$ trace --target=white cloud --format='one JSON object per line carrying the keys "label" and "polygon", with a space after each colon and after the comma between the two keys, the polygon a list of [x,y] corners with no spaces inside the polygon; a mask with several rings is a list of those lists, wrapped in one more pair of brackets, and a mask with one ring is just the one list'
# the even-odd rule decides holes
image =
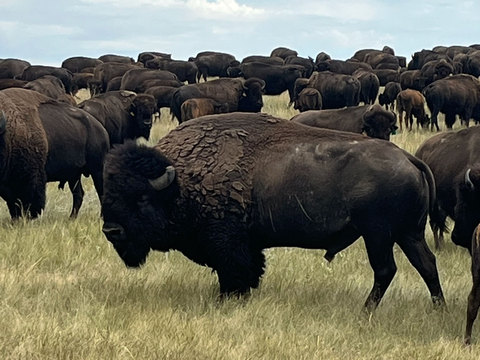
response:
{"label": "white cloud", "polygon": [[243,4],[239,4],[236,0],[216,0],[212,1],[204,0],[187,0],[186,5],[195,15],[204,18],[221,20],[220,16],[227,16],[232,18],[223,20],[235,20],[239,18],[247,19],[252,18],[257,18],[265,13],[264,9],[251,7]]}
{"label": "white cloud", "polygon": [[378,7],[381,5],[371,1],[335,1],[319,1],[312,0],[308,1],[302,1],[300,6],[296,3],[286,4],[283,6],[279,6],[279,10],[274,10],[275,13],[288,15],[299,16],[307,15],[331,18],[341,22],[354,20],[361,21],[372,21],[378,14]]}
{"label": "white cloud", "polygon": [[144,6],[149,5],[147,6],[165,7],[180,6],[183,2],[179,0],[80,0],[81,3],[94,4],[94,5],[105,4],[110,5],[114,7],[121,8],[131,8]]}
{"label": "white cloud", "polygon": [[62,36],[66,36],[80,33],[82,32],[81,28],[77,27],[71,27],[58,25],[42,24],[29,24],[20,22],[10,21],[0,21],[0,31],[5,35],[17,34],[18,36],[18,31],[21,31],[23,37],[27,36],[30,37]]}

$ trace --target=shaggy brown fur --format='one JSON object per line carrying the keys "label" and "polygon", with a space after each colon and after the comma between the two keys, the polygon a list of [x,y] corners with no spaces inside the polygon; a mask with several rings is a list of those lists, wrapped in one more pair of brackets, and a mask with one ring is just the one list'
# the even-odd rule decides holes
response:
{"label": "shaggy brown fur", "polygon": [[0,129],[4,129],[2,123],[4,118],[5,123],[4,131],[0,130],[0,196],[6,200],[12,219],[21,216],[23,211],[28,211],[32,217],[39,216],[45,205],[45,188],[46,180],[45,167],[48,148],[46,135],[40,120],[36,106],[23,96],[31,91],[18,88],[11,88],[0,91],[0,110],[4,115],[0,114]]}

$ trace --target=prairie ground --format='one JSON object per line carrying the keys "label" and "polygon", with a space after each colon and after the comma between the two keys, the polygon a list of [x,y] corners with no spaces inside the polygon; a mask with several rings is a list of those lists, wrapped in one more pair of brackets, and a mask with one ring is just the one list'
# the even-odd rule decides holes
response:
{"label": "prairie ground", "polygon": [[[68,190],[59,190],[56,183],[48,184],[46,209],[39,219],[11,222],[5,203],[0,201],[0,355],[2,359],[281,359],[480,359],[480,326],[474,328],[474,345],[468,349],[462,345],[467,297],[471,285],[470,258],[466,250],[457,247],[447,240],[444,249],[435,252],[447,304],[447,310],[434,310],[425,285],[399,248],[394,248],[398,271],[380,306],[371,317],[361,311],[374,278],[361,239],[337,256],[332,263],[325,262],[323,251],[283,248],[267,250],[267,269],[260,286],[246,299],[219,300],[216,274],[193,263],[177,252],[151,254],[145,266],[138,270],[127,269],[102,234],[99,201],[89,178],[83,179],[86,195],[78,219],[70,221],[71,196]],[[396,134],[391,141],[413,153],[421,142],[433,134],[429,130],[415,130]],[[274,97],[266,96],[264,111],[286,119],[297,112],[288,108],[286,94]],[[152,129],[152,144],[176,125],[165,110]],[[432,233],[427,229],[427,240],[433,248]]]}

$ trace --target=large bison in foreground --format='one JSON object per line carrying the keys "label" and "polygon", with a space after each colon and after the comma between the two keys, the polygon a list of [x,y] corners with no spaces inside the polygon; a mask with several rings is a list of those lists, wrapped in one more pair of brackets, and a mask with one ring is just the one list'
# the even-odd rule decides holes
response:
{"label": "large bison in foreground", "polygon": [[425,242],[424,233],[427,215],[434,216],[435,192],[432,174],[424,163],[391,143],[345,132],[311,128],[263,114],[232,113],[200,117],[181,124],[152,148],[129,142],[114,148],[107,156],[104,171],[104,193],[102,204],[104,220],[103,231],[127,266],[138,267],[144,263],[150,250],[168,251],[176,248],[193,261],[211,267],[218,273],[221,295],[242,294],[257,286],[266,266],[262,249],[287,246],[327,250],[325,258],[331,261],[336,254],[363,236],[374,275],[374,284],[365,304],[367,310],[373,310],[378,305],[396,272],[393,250],[394,243],[398,244],[428,285],[433,301],[443,305],[444,299],[437,272],[435,258]]}

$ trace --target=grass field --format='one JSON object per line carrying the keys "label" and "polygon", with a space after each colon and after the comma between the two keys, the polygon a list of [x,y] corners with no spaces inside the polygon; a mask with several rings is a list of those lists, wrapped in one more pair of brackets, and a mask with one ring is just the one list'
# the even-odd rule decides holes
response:
{"label": "grass field", "polygon": [[[400,250],[395,248],[398,272],[377,311],[368,318],[361,310],[372,284],[373,275],[361,240],[338,255],[331,264],[323,259],[324,251],[296,249],[273,249],[266,251],[267,269],[259,289],[253,291],[248,299],[219,301],[217,277],[210,269],[198,266],[177,252],[151,254],[145,266],[138,270],[126,269],[114,250],[102,234],[99,202],[90,179],[84,179],[86,195],[78,220],[68,220],[71,204],[70,191],[58,190],[56,183],[48,184],[46,210],[37,220],[11,222],[5,203],[0,204],[0,359],[296,359],[480,359],[480,325],[474,328],[474,345],[468,349],[462,345],[467,296],[471,286],[470,259],[466,251],[455,246],[448,240],[443,251],[436,252],[439,271],[448,306],[446,310],[434,310],[426,286]],[[411,152],[432,133],[422,130],[394,135],[392,141]],[[289,119],[296,111],[286,108],[287,98],[284,94],[277,97],[265,97],[265,112]],[[166,110],[152,130],[152,143],[173,127]],[[433,244],[431,232],[427,229],[428,243]]]}

